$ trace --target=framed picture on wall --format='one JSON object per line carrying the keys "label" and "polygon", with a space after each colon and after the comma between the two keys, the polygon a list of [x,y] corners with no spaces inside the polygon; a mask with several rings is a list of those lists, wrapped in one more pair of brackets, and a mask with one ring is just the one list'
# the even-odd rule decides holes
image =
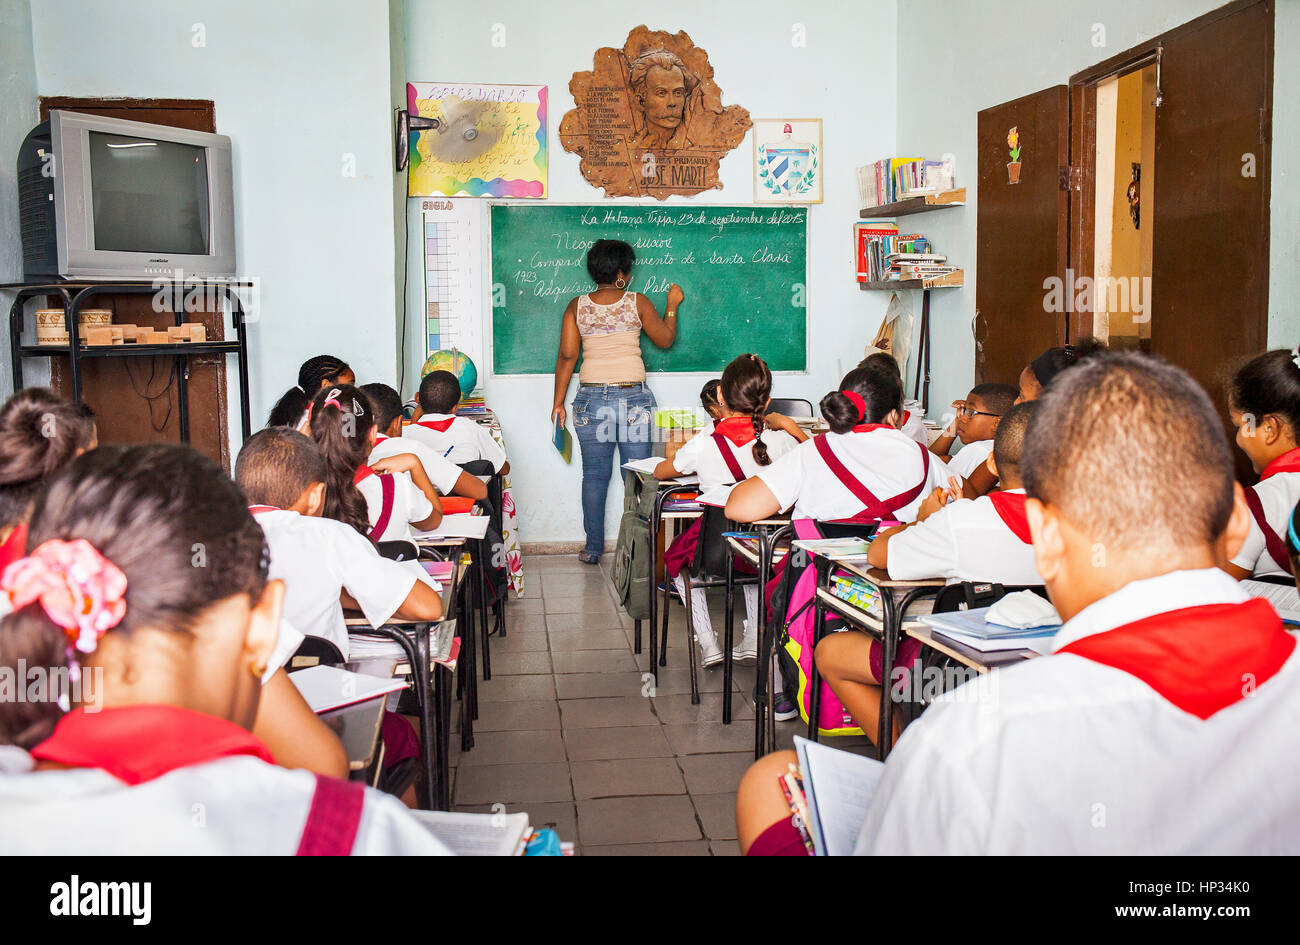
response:
{"label": "framed picture on wall", "polygon": [[755,173],[755,203],[811,204],[822,203],[821,119],[755,119],[753,130]]}

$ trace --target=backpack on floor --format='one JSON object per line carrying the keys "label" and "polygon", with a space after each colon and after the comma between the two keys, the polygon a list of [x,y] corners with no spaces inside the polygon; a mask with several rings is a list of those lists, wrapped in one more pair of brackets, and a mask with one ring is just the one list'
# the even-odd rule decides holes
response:
{"label": "backpack on floor", "polygon": [[626,470],[624,476],[624,510],[621,520],[611,570],[611,580],[620,604],[629,616],[636,620],[649,619],[651,596],[656,585],[654,567],[654,537],[650,532],[650,519],[658,493],[658,482],[652,474]]}

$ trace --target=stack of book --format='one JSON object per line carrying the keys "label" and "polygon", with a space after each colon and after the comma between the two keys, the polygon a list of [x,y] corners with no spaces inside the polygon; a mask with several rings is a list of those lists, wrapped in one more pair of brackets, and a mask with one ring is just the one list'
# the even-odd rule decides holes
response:
{"label": "stack of book", "polygon": [[834,596],[864,611],[877,614],[881,613],[880,593],[878,589],[865,581],[852,575],[837,574],[831,577],[829,589]]}
{"label": "stack of book", "polygon": [[470,395],[464,397],[456,410],[456,415],[477,418],[487,416],[489,412],[483,396],[479,395]]}
{"label": "stack of book", "polygon": [[[900,249],[900,251],[889,254],[887,258],[889,269],[886,275],[886,279],[910,280],[915,279],[927,279],[945,275],[958,271],[956,267],[946,265],[946,255],[908,249]],[[925,244],[928,248],[928,242],[921,240]]]}
{"label": "stack of book", "polygon": [[952,166],[942,161],[934,161],[917,158],[888,158],[857,168],[862,205],[868,208],[881,206],[912,197],[934,194],[953,189],[955,184]]}
{"label": "stack of book", "polygon": [[856,277],[858,282],[881,282],[931,278],[957,272],[957,267],[946,266],[947,256],[933,252],[931,242],[921,233],[899,234],[896,223],[876,220],[855,223],[855,243]]}

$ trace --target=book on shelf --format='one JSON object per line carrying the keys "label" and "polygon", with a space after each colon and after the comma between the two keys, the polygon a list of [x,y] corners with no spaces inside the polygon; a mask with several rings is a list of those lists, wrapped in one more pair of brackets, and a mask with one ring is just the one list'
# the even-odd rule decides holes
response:
{"label": "book on shelf", "polygon": [[856,279],[860,282],[879,282],[923,279],[959,271],[954,267],[946,266],[946,255],[933,252],[933,246],[922,233],[898,234],[896,225],[880,221],[863,221],[855,225]]}
{"label": "book on shelf", "polygon": [[884,268],[881,264],[881,258],[876,251],[876,243],[883,238],[896,238],[898,233],[897,224],[890,221],[868,221],[855,222],[854,230],[856,277],[859,282],[877,281],[883,278]]}
{"label": "book on shelf", "polygon": [[887,158],[858,168],[858,179],[862,205],[868,208],[886,205],[913,197],[932,195],[954,189],[955,181],[952,165],[945,162],[913,158]]}

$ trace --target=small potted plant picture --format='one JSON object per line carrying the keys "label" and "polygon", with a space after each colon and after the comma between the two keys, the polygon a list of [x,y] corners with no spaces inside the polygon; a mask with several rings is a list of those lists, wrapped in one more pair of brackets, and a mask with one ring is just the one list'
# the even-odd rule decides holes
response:
{"label": "small potted plant picture", "polygon": [[1007,137],[1007,143],[1010,149],[1009,153],[1011,160],[1007,165],[1008,177],[1009,184],[1018,184],[1020,180],[1021,163],[1020,158],[1021,151],[1018,127],[1014,127],[1009,130]]}

